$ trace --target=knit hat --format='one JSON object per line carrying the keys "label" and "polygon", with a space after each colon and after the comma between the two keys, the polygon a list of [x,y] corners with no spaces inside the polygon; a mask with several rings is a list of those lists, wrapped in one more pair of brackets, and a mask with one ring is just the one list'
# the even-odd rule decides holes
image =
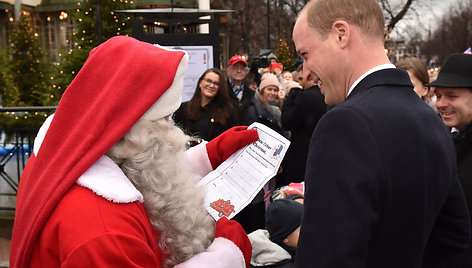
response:
{"label": "knit hat", "polygon": [[267,209],[265,216],[266,229],[268,230],[270,236],[270,240],[275,243],[281,244],[283,240],[287,237],[293,232],[301,225],[303,210],[303,205],[295,201],[288,199],[277,199],[272,202]]}
{"label": "knit hat", "polygon": [[276,86],[278,89],[279,87],[279,82],[276,76],[277,75],[275,75],[271,73],[266,73],[262,76],[260,86],[259,85],[260,90],[261,90],[268,86]]}
{"label": "knit hat", "polygon": [[271,59],[275,59],[277,62],[277,58],[275,54],[274,53],[270,53],[267,57],[267,58],[270,62]]}
{"label": "knit hat", "polygon": [[87,170],[99,159],[142,117],[151,120],[162,118],[175,111],[180,104],[183,74],[188,62],[188,56],[185,52],[165,49],[130,37],[120,36],[110,39],[92,50],[88,58],[63,95],[53,118],[45,123],[50,123],[39,150],[31,155],[21,177],[17,198],[17,205],[11,245],[10,267],[28,267],[34,247],[44,225],[53,211],[64,195],[77,180]]}

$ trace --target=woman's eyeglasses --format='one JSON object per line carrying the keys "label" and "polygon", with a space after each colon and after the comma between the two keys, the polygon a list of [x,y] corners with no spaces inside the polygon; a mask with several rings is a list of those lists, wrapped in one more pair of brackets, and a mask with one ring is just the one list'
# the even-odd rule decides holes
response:
{"label": "woman's eyeglasses", "polygon": [[212,84],[216,87],[219,87],[219,82],[212,81],[212,80],[208,78],[204,78],[201,80],[203,80],[210,85]]}

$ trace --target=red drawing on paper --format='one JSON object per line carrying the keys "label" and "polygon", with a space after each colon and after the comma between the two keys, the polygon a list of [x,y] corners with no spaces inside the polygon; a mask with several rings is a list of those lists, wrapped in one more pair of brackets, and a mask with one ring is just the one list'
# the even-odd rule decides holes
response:
{"label": "red drawing on paper", "polygon": [[234,211],[234,205],[232,205],[230,200],[224,201],[223,199],[219,199],[215,201],[211,203],[210,202],[210,207],[217,211],[219,217],[225,216],[227,217],[233,213]]}

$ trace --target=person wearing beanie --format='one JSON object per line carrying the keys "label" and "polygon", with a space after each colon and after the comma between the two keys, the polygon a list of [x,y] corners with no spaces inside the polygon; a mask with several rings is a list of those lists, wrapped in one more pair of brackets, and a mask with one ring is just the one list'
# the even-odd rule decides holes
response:
{"label": "person wearing beanie", "polygon": [[222,218],[215,223],[204,208],[204,190],[196,185],[198,180],[216,167],[235,151],[257,139],[257,132],[243,127],[234,127],[216,138],[185,151],[185,145],[189,138],[173,122],[170,116],[180,105],[184,74],[189,56],[183,51],[171,50],[123,36],[112,38],[93,49],[85,63],[63,95],[55,113],[48,118],[40,129],[34,142],[34,151],[27,163],[20,180],[11,245],[10,267],[226,267],[242,268],[249,265],[251,246],[246,234],[237,222]]}
{"label": "person wearing beanie", "polygon": [[276,55],[275,54],[271,52],[267,57],[267,59],[270,65],[272,63],[277,63],[278,60]]}
{"label": "person wearing beanie", "polygon": [[281,104],[278,99],[278,92],[280,88],[280,84],[277,77],[273,74],[269,73],[265,73],[262,77],[259,87],[256,91],[255,95],[251,102],[251,105],[246,113],[243,125],[249,125],[255,122],[261,123],[271,128],[284,136],[284,133],[281,127]]}
{"label": "person wearing beanie", "polygon": [[251,260],[252,267],[283,267],[285,268],[294,267],[295,256],[300,230],[303,212],[303,205],[296,201],[284,198],[273,200],[268,207],[265,216],[266,230],[257,230],[249,234],[249,238],[253,247],[253,252]]}
{"label": "person wearing beanie", "polygon": [[[280,125],[280,109],[278,105],[277,94],[279,87],[278,79],[272,73],[267,73],[262,76],[260,85],[251,101],[251,104],[248,109],[244,118],[243,125],[249,125],[255,122],[261,123],[283,135],[283,131]],[[262,189],[254,200],[239,213],[234,219],[240,223],[248,234],[249,233],[265,227],[264,219],[265,207],[263,198],[264,194]],[[274,182],[275,180],[270,181]]]}
{"label": "person wearing beanie", "polygon": [[[457,172],[468,204],[469,212],[472,212],[472,110],[472,55],[456,53],[450,55],[444,62],[436,80],[427,86],[434,87],[434,92],[436,96],[436,107],[445,125],[451,129],[456,150]],[[438,267],[472,267],[472,243],[470,243],[468,250]],[[472,222],[472,214],[470,220]]]}

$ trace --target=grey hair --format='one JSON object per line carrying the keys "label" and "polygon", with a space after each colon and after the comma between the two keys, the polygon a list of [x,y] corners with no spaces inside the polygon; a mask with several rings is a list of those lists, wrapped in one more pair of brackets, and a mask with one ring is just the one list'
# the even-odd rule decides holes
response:
{"label": "grey hair", "polygon": [[152,226],[160,233],[158,247],[168,257],[161,262],[164,267],[171,267],[187,260],[193,256],[206,250],[214,238],[214,222],[204,208],[204,189],[196,185],[199,177],[185,168],[184,146],[188,138],[170,119],[160,119],[156,121],[152,121],[141,119],[134,125],[120,141],[111,148],[107,155],[117,163],[129,179],[144,196],[144,206],[150,218]]}

